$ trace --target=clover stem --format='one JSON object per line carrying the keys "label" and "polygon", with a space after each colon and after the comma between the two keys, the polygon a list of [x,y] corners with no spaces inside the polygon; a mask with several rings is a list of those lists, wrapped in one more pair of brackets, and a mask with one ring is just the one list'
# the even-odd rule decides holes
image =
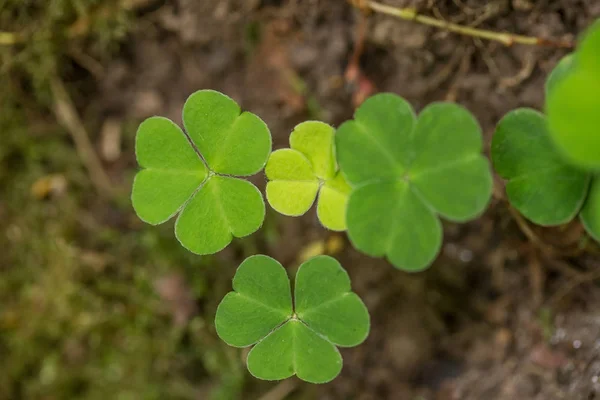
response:
{"label": "clover stem", "polygon": [[446,21],[432,17],[420,14],[417,9],[408,7],[402,8],[386,5],[376,1],[366,0],[348,0],[351,4],[365,12],[371,11],[396,17],[407,21],[411,21],[425,25],[434,27],[462,35],[493,41],[499,42],[509,47],[515,44],[564,48],[570,49],[575,47],[575,42],[568,40],[553,40],[530,36],[518,35],[505,32],[498,32],[470,27]]}

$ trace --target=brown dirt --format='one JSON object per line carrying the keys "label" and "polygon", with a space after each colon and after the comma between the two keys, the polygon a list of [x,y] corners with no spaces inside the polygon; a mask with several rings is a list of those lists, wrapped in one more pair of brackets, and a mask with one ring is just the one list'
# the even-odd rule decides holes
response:
{"label": "brown dirt", "polygon": [[[600,268],[598,258],[588,253],[574,256],[566,254],[580,234],[579,226],[534,232],[553,249],[543,251],[522,233],[506,205],[499,183],[491,209],[479,220],[461,226],[446,224],[444,251],[432,268],[424,273],[412,275],[397,271],[384,261],[372,259],[353,251],[348,243],[336,255],[349,270],[356,291],[364,298],[372,316],[372,334],[362,346],[342,351],[346,362],[341,376],[330,384],[317,387],[299,384],[299,392],[310,398],[337,399],[559,399],[588,400],[600,398],[600,290],[589,273]],[[266,120],[272,130],[276,148],[285,146],[293,125],[308,118],[318,118],[336,125],[352,115],[355,86],[345,83],[344,74],[352,53],[359,15],[343,0],[280,1],[272,0],[173,0],[145,10],[134,35],[98,80],[100,100],[94,105],[101,116],[137,120],[159,113],[180,122],[180,110],[188,94],[205,87],[223,91]],[[483,42],[374,14],[368,18],[365,50],[360,60],[363,81],[382,91],[394,92],[407,98],[418,110],[433,101],[454,100],[470,109],[482,123],[488,142],[497,121],[510,109],[522,106],[542,108],[544,79],[565,51],[521,46],[507,48],[495,43]],[[548,37],[573,37],[600,14],[600,3],[594,0],[516,1],[386,1],[393,5],[415,5],[428,13],[466,24],[476,21],[484,28]],[[276,246],[264,240],[259,249],[292,266],[301,250],[314,241],[330,237],[312,214],[298,219],[268,216],[276,220],[281,239]],[[218,257],[230,260],[237,256],[227,251]],[[122,167],[135,168],[132,155]]]}

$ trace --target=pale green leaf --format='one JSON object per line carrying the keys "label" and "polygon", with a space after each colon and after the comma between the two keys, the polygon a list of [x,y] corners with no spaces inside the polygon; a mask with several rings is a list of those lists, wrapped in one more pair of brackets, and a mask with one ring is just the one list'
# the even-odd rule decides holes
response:
{"label": "pale green leaf", "polygon": [[230,243],[233,237],[241,238],[250,235],[260,228],[264,219],[265,208],[260,191],[250,182],[240,179],[222,176],[213,176],[206,181],[202,187],[187,204],[177,219],[175,229],[176,236],[183,246],[192,252],[199,254],[210,254],[220,251]]}
{"label": "pale green leaf", "polygon": [[290,292],[290,283],[285,269],[275,260],[266,256],[258,255],[247,258],[239,267],[233,281],[233,292],[228,293],[218,307],[215,319],[215,327],[220,338],[230,345],[238,347],[245,347],[256,343],[292,316],[292,300]]}
{"label": "pale green leaf", "polygon": [[600,95],[600,31],[600,23],[596,23],[586,33],[575,54],[576,61],[573,67],[560,80],[553,85],[553,89],[548,93],[546,107],[551,136],[557,146],[570,162],[587,169],[600,170]]}
{"label": "pale green leaf", "polygon": [[289,216],[299,216],[304,214],[309,210],[318,194],[317,214],[320,222],[327,228],[332,230],[341,231],[346,229],[345,217],[347,200],[350,188],[342,175],[336,171],[337,167],[334,151],[334,138],[335,130],[330,126],[324,123],[315,121],[309,121],[298,125],[290,135],[290,149],[278,150],[271,154],[265,170],[268,180],[266,192],[268,202],[276,211]]}
{"label": "pale green leaf", "polygon": [[348,196],[351,190],[343,175],[339,171],[334,178],[324,182],[319,193],[317,212],[318,218],[322,225],[328,229],[335,231],[343,231],[347,229],[346,220],[346,215]]}
{"label": "pale green leaf", "polygon": [[296,126],[292,132],[289,140],[291,148],[298,151],[307,157],[317,178],[324,180],[330,179],[334,177],[337,167],[334,152],[334,138],[335,130],[327,124],[317,121],[307,121]]}
{"label": "pale green leaf", "polygon": [[319,181],[313,171],[309,160],[301,152],[291,149],[281,149],[272,153],[267,163],[265,170],[266,175],[269,180],[266,190],[267,199],[270,205],[277,211],[285,215],[294,216],[302,215],[307,212],[315,200],[319,187]]}
{"label": "pale green leaf", "polygon": [[546,94],[550,93],[557,85],[561,81],[572,72],[570,71],[575,68],[575,54],[568,54],[567,56],[563,57],[549,75],[545,85]]}
{"label": "pale green leaf", "polygon": [[249,112],[242,112],[234,100],[223,94],[212,90],[201,90],[191,95],[186,101],[183,111],[183,119],[185,128],[191,139],[205,159],[210,169],[216,173],[240,176],[247,176],[255,174],[263,168],[271,151],[271,136],[267,126],[260,118]]}
{"label": "pale green leaf", "polygon": [[577,56],[582,68],[598,73],[600,69],[600,53],[598,50],[600,46],[600,19],[598,19],[590,25],[583,35],[577,50]]}

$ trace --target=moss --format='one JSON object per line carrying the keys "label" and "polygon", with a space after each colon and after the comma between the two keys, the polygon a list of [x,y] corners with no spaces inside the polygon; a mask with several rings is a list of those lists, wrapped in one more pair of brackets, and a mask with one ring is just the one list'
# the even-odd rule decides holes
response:
{"label": "moss", "polygon": [[71,53],[76,49],[97,60],[105,59],[117,48],[120,40],[124,38],[131,23],[131,14],[129,10],[119,6],[117,1],[98,0],[58,0],[48,1],[26,0],[0,0],[0,23],[5,38],[13,40],[13,44],[0,46],[0,77],[5,78],[19,79],[19,84],[31,89],[37,100],[44,104],[50,104],[48,89],[48,78],[54,75],[64,74]]}
{"label": "moss", "polygon": [[[131,210],[128,193],[133,170],[112,171],[123,176],[120,197],[110,202],[98,199],[68,134],[54,121],[48,79],[56,74],[68,83],[74,76],[68,48],[75,46],[102,62],[118,47],[132,21],[130,13],[106,0],[0,0],[0,27],[27,39],[9,46],[0,46],[0,197],[0,348],[0,399],[139,399],[187,399],[211,397],[229,399],[239,395],[246,376],[237,352],[218,341],[212,327],[213,310],[230,285],[230,276],[212,259],[195,257],[183,249],[172,236],[172,227],[153,228],[140,223]],[[184,325],[174,324],[171,312],[155,288],[157,278],[172,273],[182,275],[200,312]],[[32,185],[47,176],[60,176],[67,183],[67,187],[43,198],[32,195]],[[124,153],[133,154],[132,141],[128,140]]]}

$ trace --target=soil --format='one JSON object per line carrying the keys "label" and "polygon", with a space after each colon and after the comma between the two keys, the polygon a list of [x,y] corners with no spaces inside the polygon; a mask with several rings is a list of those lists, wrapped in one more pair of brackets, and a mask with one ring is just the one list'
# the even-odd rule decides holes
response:
{"label": "soil", "polygon": [[[597,250],[579,251],[582,232],[578,223],[563,228],[527,230],[509,209],[499,180],[490,210],[478,220],[462,225],[446,224],[444,251],[429,271],[413,275],[397,271],[386,262],[356,253],[343,237],[329,233],[319,226],[314,211],[301,218],[267,217],[275,220],[280,237],[277,246],[261,239],[258,250],[278,258],[286,266],[296,265],[299,255],[311,242],[342,240],[342,247],[331,251],[349,271],[355,290],[366,302],[372,317],[372,333],[364,345],[342,351],[345,360],[342,375],[331,383],[317,387],[295,382],[294,393],[320,399],[544,399],[600,400],[600,287],[594,282],[600,265]],[[566,51],[551,48],[516,46],[510,48],[461,36],[380,15],[367,16],[364,47],[354,80],[346,74],[357,39],[362,16],[343,0],[176,0],[152,2],[139,11],[138,27],[97,81],[94,108],[102,117],[136,121],[158,113],[180,122],[180,111],[187,96],[197,89],[210,88],[227,93],[247,109],[261,116],[270,126],[276,148],[285,147],[291,128],[305,119],[321,119],[336,126],[351,116],[360,96],[376,91],[391,91],[408,99],[417,110],[434,101],[454,100],[473,112],[483,127],[488,148],[495,124],[507,111],[521,106],[542,109],[545,77]],[[417,7],[422,12],[465,24],[541,37],[572,38],[600,14],[600,2],[593,0],[404,1],[386,0],[386,4]],[[132,155],[109,172],[116,177],[136,166]],[[228,250],[217,257],[230,260],[238,255]],[[264,186],[264,177],[258,176],[254,182]]]}

